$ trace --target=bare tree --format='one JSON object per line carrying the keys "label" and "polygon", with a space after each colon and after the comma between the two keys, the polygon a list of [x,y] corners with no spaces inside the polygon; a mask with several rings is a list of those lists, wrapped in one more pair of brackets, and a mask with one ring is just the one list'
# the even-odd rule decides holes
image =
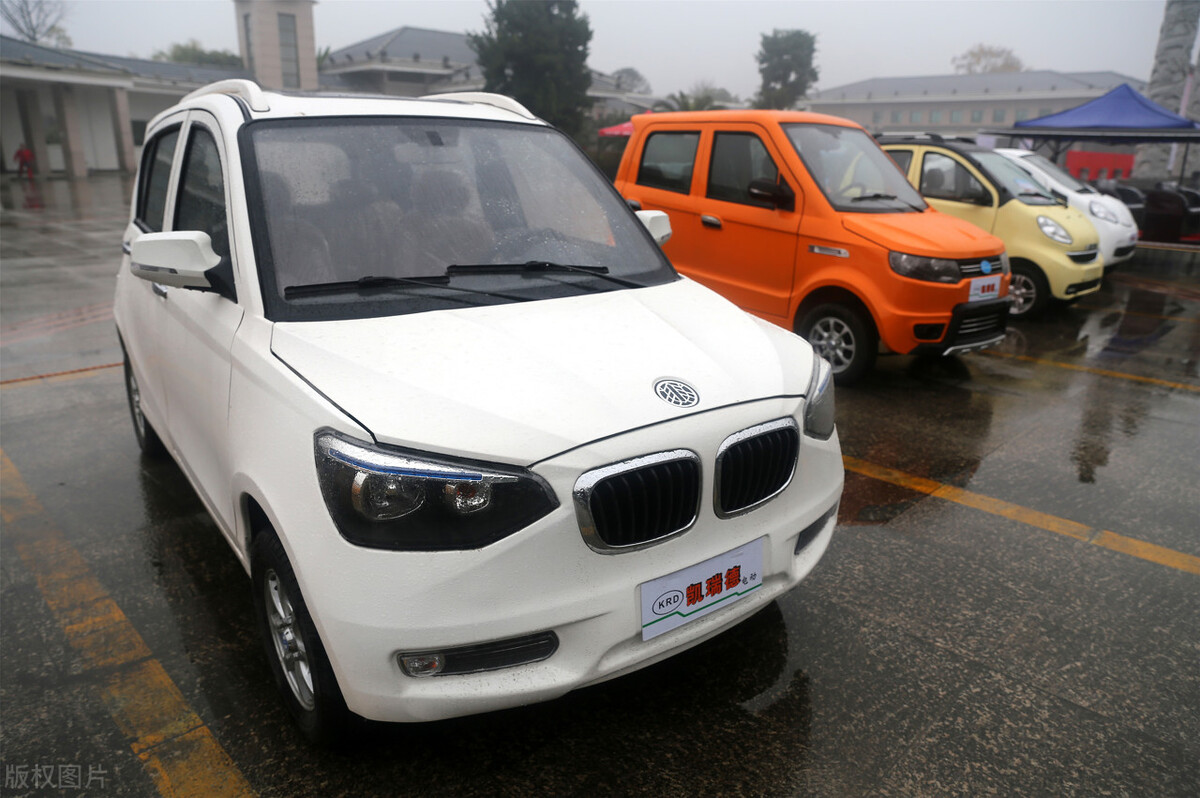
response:
{"label": "bare tree", "polygon": [[647,79],[636,69],[632,67],[625,67],[615,71],[612,76],[617,79],[617,87],[624,92],[647,94],[651,93],[651,86]]}
{"label": "bare tree", "polygon": [[951,59],[955,72],[961,74],[973,74],[999,72],[1018,72],[1024,69],[1023,63],[1009,48],[987,45],[981,43],[972,47],[962,54]]}
{"label": "bare tree", "polygon": [[61,24],[66,16],[66,6],[59,0],[0,0],[0,14],[20,39],[40,45],[46,43],[61,47],[70,47],[71,41]]}

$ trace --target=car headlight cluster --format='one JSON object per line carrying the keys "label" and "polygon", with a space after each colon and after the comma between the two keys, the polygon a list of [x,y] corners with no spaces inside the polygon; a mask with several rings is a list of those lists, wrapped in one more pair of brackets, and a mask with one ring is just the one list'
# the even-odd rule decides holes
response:
{"label": "car headlight cluster", "polygon": [[1046,236],[1059,243],[1070,245],[1073,241],[1072,237],[1061,224],[1051,218],[1044,216],[1038,216],[1037,221],[1039,228]]}
{"label": "car headlight cluster", "polygon": [[1119,223],[1118,217],[1112,210],[1096,200],[1092,200],[1089,205],[1090,213],[1095,217],[1104,221],[1115,224]]}
{"label": "car headlight cluster", "polygon": [[552,491],[539,476],[522,469],[453,461],[423,454],[370,446],[326,430],[315,435],[317,471],[324,500],[340,533],[352,543],[366,547],[414,551],[479,549],[514,533],[550,513],[558,504]]}
{"label": "car headlight cluster", "polygon": [[903,276],[926,281],[946,283],[957,283],[962,277],[961,271],[958,264],[955,260],[943,258],[933,258],[902,253],[893,251],[889,253],[889,264],[894,271]]}
{"label": "car headlight cluster", "polygon": [[1006,251],[1002,251],[999,257],[1001,265],[1001,274],[1007,274],[1011,272],[1011,263]]}
{"label": "car headlight cluster", "polygon": [[814,364],[812,378],[807,392],[804,416],[804,434],[823,440],[829,439],[834,429],[835,421],[835,404],[831,366],[825,359],[814,354]]}

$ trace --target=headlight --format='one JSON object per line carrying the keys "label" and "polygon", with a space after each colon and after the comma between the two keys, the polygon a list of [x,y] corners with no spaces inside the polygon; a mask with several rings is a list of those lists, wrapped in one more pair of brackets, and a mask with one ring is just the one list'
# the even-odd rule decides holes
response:
{"label": "headlight", "polygon": [[546,482],[525,469],[460,462],[417,453],[380,448],[348,439],[330,431],[321,431],[315,437],[315,453],[318,477],[325,503],[338,530],[350,543],[371,548],[420,551],[473,549],[483,547],[516,532],[548,514],[558,503]]}
{"label": "headlight", "polygon": [[932,258],[896,252],[889,252],[889,263],[892,269],[899,274],[915,279],[946,283],[957,283],[961,278],[961,272],[956,261],[942,258]]}
{"label": "headlight", "polygon": [[1119,220],[1116,214],[1110,209],[1096,200],[1091,200],[1089,207],[1090,213],[1097,218],[1110,223],[1118,224]]}
{"label": "headlight", "polygon": [[829,438],[834,430],[835,420],[835,404],[832,380],[832,372],[829,362],[814,353],[814,365],[812,378],[807,392],[804,419],[804,428],[805,434],[824,440]]}
{"label": "headlight", "polygon": [[1011,266],[1009,257],[1006,251],[1003,251],[999,257],[1001,265],[1001,274],[1007,274],[1011,272]]}
{"label": "headlight", "polygon": [[1037,216],[1037,222],[1042,232],[1048,237],[1057,242],[1067,245],[1071,244],[1073,240],[1069,233],[1057,221],[1045,216]]}

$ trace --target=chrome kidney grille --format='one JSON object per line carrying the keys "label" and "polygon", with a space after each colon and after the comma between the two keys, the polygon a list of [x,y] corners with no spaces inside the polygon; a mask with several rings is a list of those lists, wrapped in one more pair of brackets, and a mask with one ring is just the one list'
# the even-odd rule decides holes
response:
{"label": "chrome kidney grille", "polygon": [[[695,452],[681,449],[642,456],[587,472],[575,483],[574,496],[576,512],[585,542],[596,551],[609,554],[639,549],[685,532],[698,518],[703,482],[700,458]],[[718,449],[714,481],[715,511],[718,517],[727,518],[752,510],[782,492],[794,476],[801,439],[796,421],[790,417],[749,428],[727,438]]]}
{"label": "chrome kidney grille", "polygon": [[753,427],[728,437],[718,451],[714,491],[715,512],[719,517],[726,518],[746,512],[767,501],[784,490],[793,478],[797,462],[800,442],[798,428],[794,419],[786,418]]}

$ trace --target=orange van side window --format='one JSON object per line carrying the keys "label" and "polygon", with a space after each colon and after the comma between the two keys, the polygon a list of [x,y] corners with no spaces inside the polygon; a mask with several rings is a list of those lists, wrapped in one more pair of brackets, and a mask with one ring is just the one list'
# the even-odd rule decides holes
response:
{"label": "orange van side window", "polygon": [[637,179],[639,185],[687,194],[690,190],[693,171],[700,136],[699,132],[659,132],[651,135],[647,140],[643,151]]}
{"label": "orange van side window", "polygon": [[709,171],[707,193],[708,198],[774,209],[773,203],[751,197],[748,190],[750,182],[761,179],[776,183],[779,171],[760,139],[755,134],[726,132],[714,135],[713,151]]}

